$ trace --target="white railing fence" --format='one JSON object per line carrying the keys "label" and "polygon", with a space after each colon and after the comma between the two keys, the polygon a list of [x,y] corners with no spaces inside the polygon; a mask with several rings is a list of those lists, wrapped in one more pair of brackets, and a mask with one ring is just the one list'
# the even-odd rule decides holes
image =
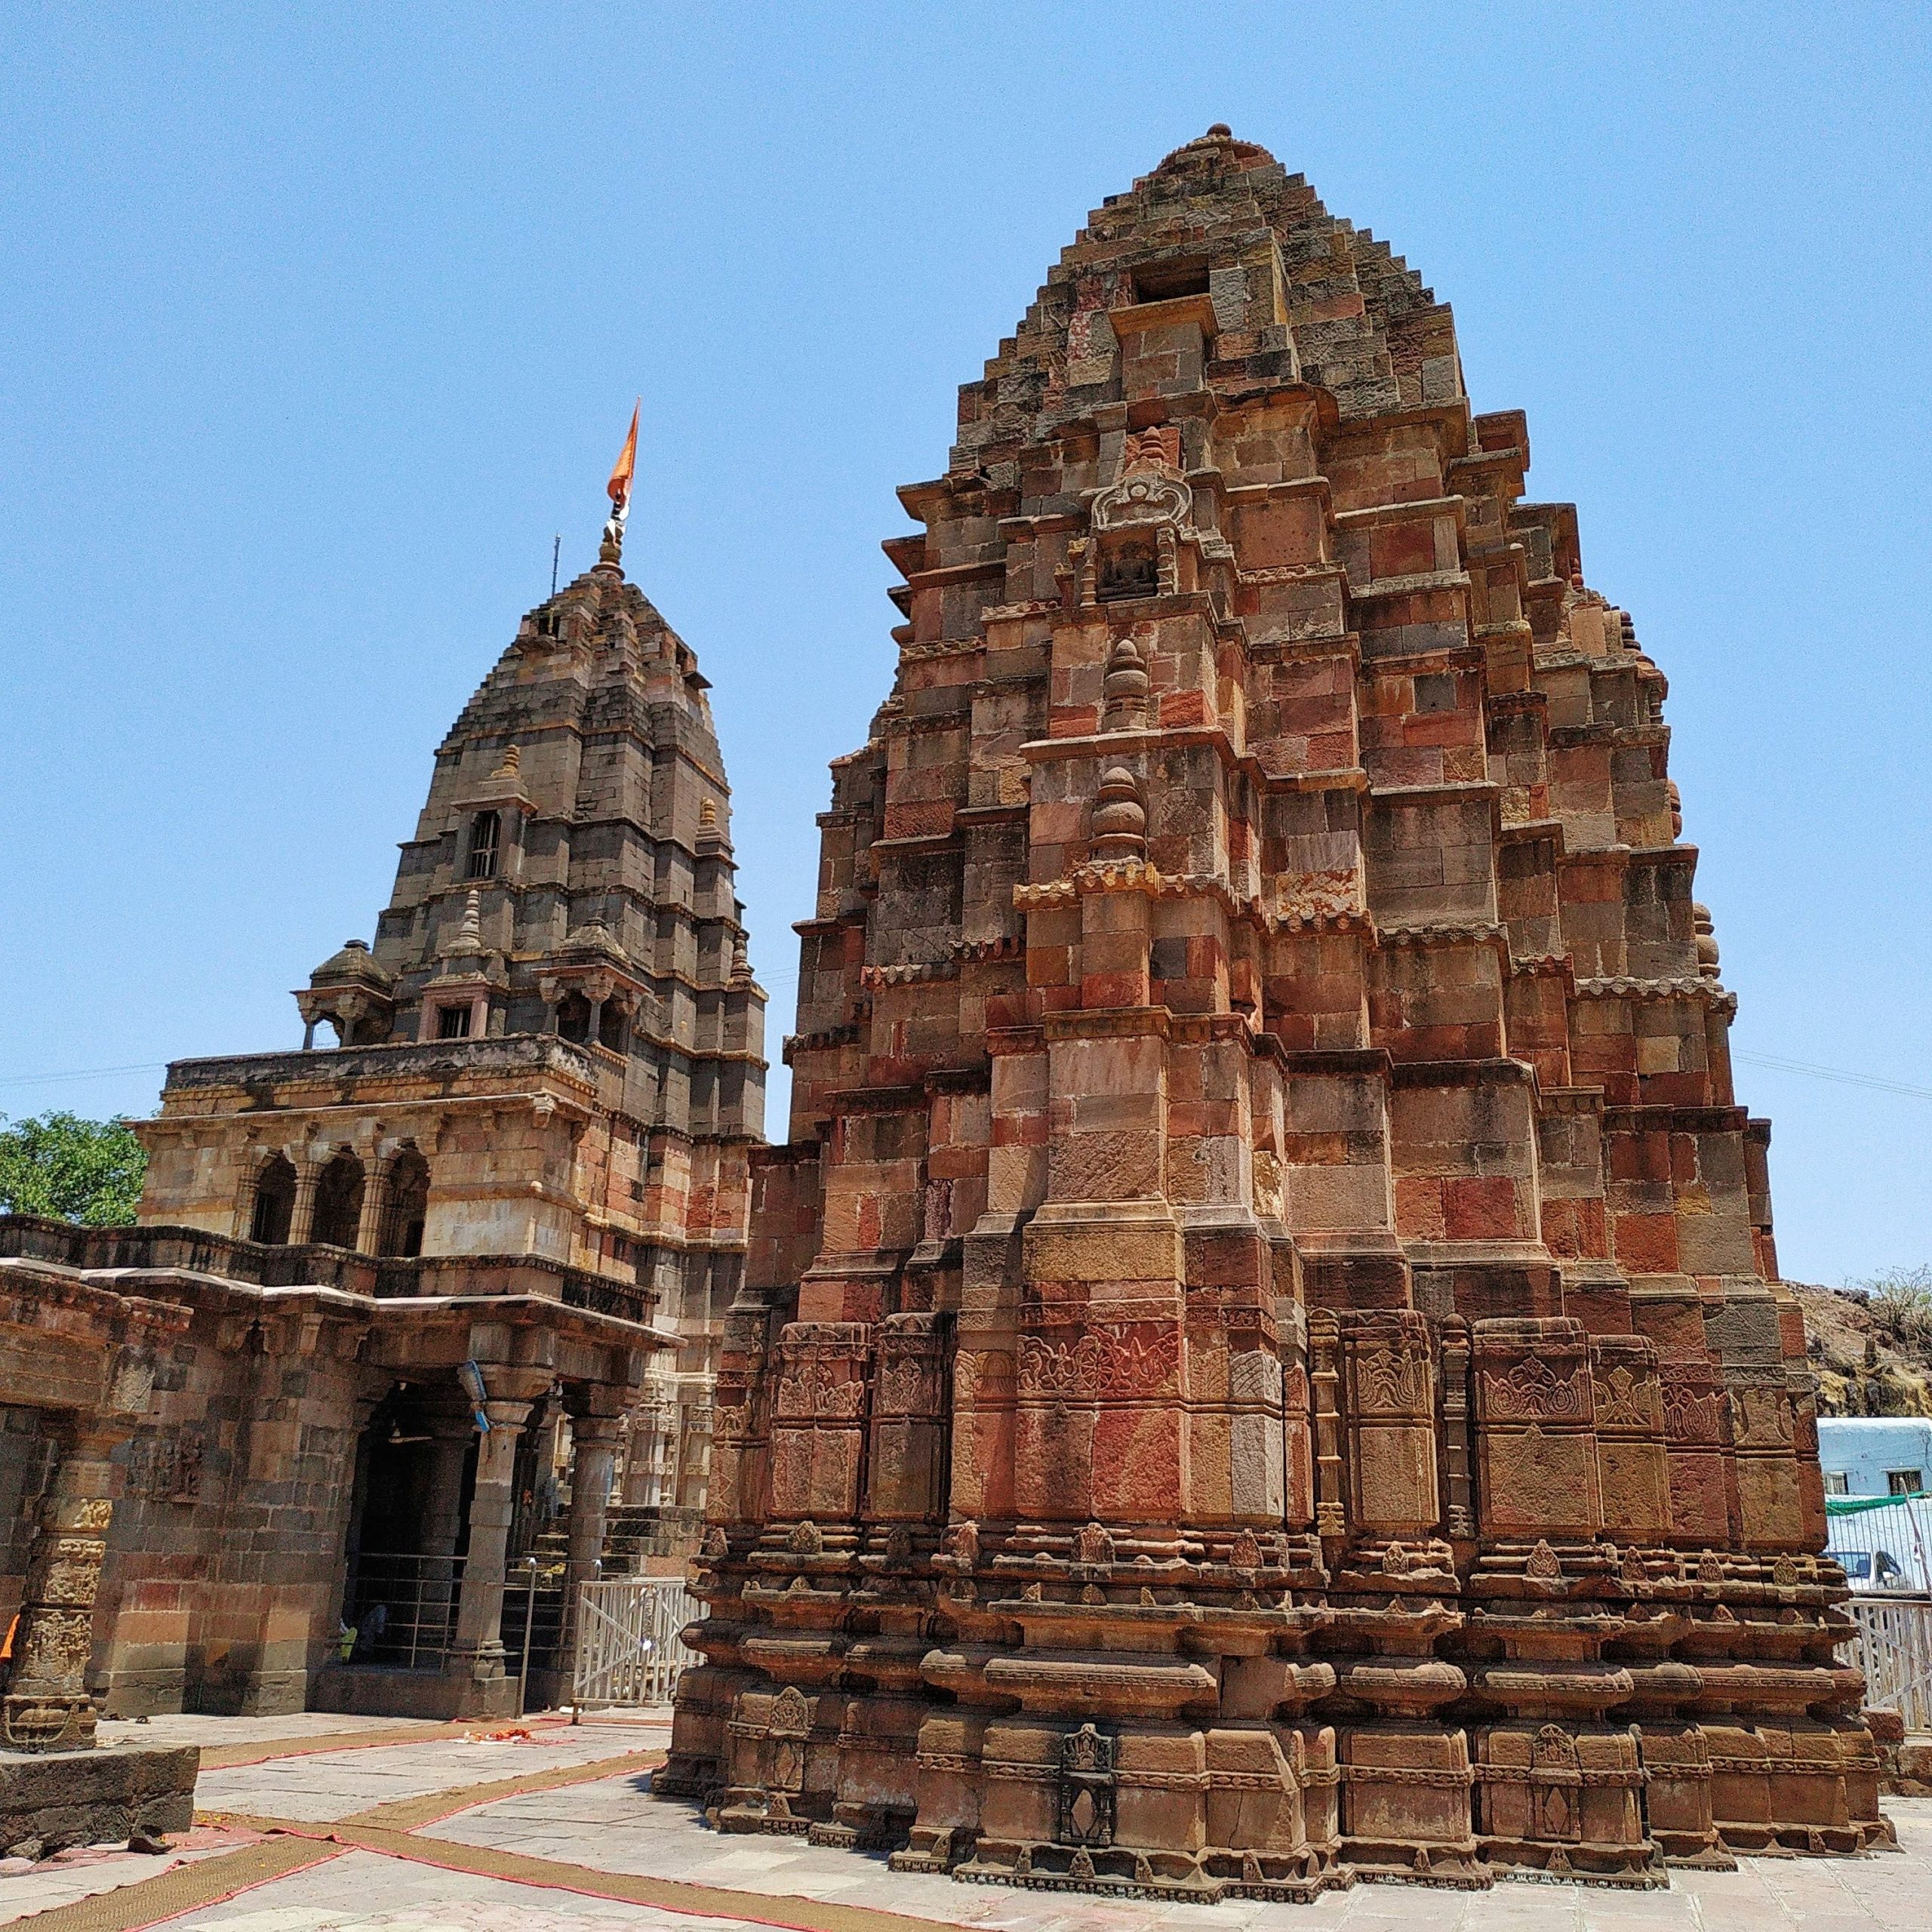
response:
{"label": "white railing fence", "polygon": [[680,1578],[620,1577],[584,1583],[580,1599],[573,1695],[577,1709],[615,1706],[660,1706],[672,1702],[681,1669],[700,1660],[682,1641],[682,1629],[703,1613]]}
{"label": "white railing fence", "polygon": [[1855,1593],[1901,1592],[1932,1595],[1932,1497],[1915,1494],[1884,1497],[1827,1497],[1828,1553],[1843,1566]]}
{"label": "white railing fence", "polygon": [[1865,1673],[1868,1704],[1899,1711],[1908,1731],[1932,1730],[1932,1595],[1855,1595],[1845,1607],[1858,1626],[1857,1637],[1841,1647],[1840,1654]]}

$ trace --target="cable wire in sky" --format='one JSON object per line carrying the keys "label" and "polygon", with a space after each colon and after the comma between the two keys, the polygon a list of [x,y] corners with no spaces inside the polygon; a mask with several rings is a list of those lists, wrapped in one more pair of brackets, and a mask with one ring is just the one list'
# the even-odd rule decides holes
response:
{"label": "cable wire in sky", "polygon": [[1841,1083],[1857,1085],[1922,1100],[1932,1100],[1932,1089],[1779,1057],[1740,1051],[1734,1053],[1733,1059],[1757,1066]]}

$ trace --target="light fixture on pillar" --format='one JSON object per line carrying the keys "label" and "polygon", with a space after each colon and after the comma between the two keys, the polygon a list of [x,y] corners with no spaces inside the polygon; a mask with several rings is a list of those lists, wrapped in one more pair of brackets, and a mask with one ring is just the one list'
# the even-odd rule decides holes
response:
{"label": "light fixture on pillar", "polygon": [[458,1380],[472,1407],[475,1424],[480,1433],[488,1433],[491,1427],[485,1406],[488,1399],[487,1391],[480,1367],[474,1360],[466,1360],[458,1367]]}

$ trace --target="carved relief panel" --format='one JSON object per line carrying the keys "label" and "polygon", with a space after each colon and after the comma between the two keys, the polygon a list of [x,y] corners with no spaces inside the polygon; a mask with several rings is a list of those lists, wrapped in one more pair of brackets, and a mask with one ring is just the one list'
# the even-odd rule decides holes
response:
{"label": "carved relief panel", "polygon": [[1594,1404],[1587,1337],[1580,1323],[1567,1317],[1487,1318],[1474,1324],[1472,1343],[1477,1396],[1480,1524],[1484,1534],[1588,1538],[1602,1523],[1593,1429]]}
{"label": "carved relief panel", "polygon": [[1412,1309],[1349,1312],[1340,1317],[1346,1363],[1343,1408],[1348,1439],[1349,1505],[1352,1528],[1371,1535],[1416,1535],[1433,1530],[1440,1516],[1435,1435],[1435,1367],[1428,1319]]}
{"label": "carved relief panel", "polygon": [[1654,1343],[1635,1334],[1594,1337],[1589,1344],[1598,1480],[1604,1529],[1621,1537],[1653,1540],[1668,1534],[1669,1517],[1669,1471],[1664,1444],[1663,1390]]}
{"label": "carved relief panel", "polygon": [[781,1331],[776,1397],[771,1429],[771,1509],[774,1515],[850,1520],[856,1515],[866,1393],[866,1372],[872,1331],[869,1324],[851,1323],[794,1323]]}
{"label": "carved relief panel", "polygon": [[915,1312],[890,1315],[877,1331],[868,1514],[875,1518],[936,1521],[943,1514],[948,1341],[952,1318],[946,1315]]}

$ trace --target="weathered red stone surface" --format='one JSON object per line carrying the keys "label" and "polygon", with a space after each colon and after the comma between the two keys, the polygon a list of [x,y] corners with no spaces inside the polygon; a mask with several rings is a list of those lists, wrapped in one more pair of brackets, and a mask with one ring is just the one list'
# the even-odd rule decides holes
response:
{"label": "weathered red stone surface", "polygon": [[1217,128],[1097,212],[961,408],[950,470],[901,494],[923,530],[886,546],[904,577],[899,675],[863,749],[835,764],[817,915],[804,932],[790,1145],[757,1156],[749,1285],[731,1315],[721,1379],[700,1668],[684,1678],[666,1789],[704,1795],[724,1826],[892,1844],[902,1865],[1019,1882],[1298,1896],[1359,1872],[1479,1884],[1505,1867],[1654,1884],[1665,1860],[1770,1847],[1849,1851],[1886,1838],[1857,1674],[1837,1664],[1843,1578],[1828,1560],[1801,1321],[1777,1278],[1764,1172],[1767,1131],[1733,1099],[1725,992],[1667,774],[1663,676],[1582,573],[1573,509],[1524,501],[1524,421],[1467,404],[1450,314],[1386,246],[1329,217],[1303,180]]}

